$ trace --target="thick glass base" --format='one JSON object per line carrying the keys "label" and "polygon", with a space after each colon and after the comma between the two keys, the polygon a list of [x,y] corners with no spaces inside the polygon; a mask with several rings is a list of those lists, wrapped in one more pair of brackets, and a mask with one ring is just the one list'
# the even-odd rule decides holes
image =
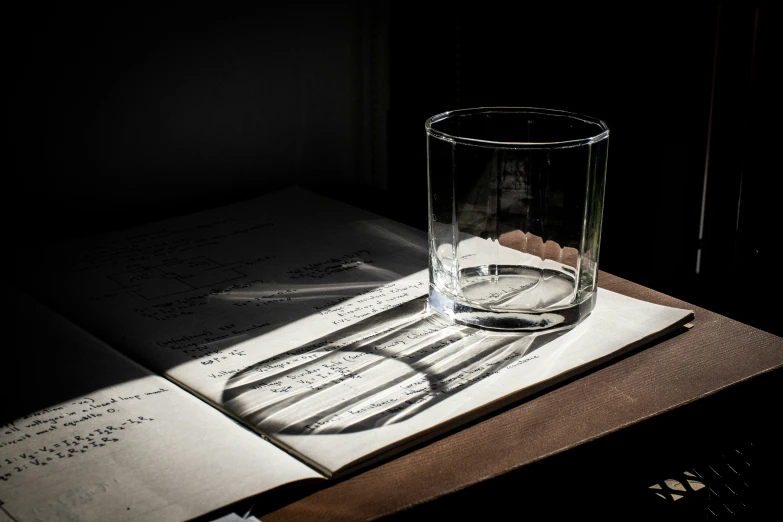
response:
{"label": "thick glass base", "polygon": [[588,316],[595,306],[596,294],[594,293],[580,303],[553,309],[547,309],[521,312],[509,309],[501,310],[492,310],[451,297],[447,294],[440,291],[430,283],[429,298],[430,307],[454,322],[488,329],[529,331],[563,329],[571,328]]}

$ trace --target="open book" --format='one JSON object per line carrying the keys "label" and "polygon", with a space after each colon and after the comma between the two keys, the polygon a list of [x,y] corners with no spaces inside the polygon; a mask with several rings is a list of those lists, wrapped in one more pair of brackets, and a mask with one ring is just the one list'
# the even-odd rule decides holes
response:
{"label": "open book", "polygon": [[237,501],[296,481],[323,480],[346,474],[586,370],[676,329],[693,318],[691,311],[659,306],[600,289],[592,315],[569,332],[501,333],[452,324],[427,307],[427,233],[293,187],[252,200],[122,232],[50,246],[30,258],[30,297],[20,297],[19,330],[32,339],[26,353],[35,363],[26,385],[47,392],[31,402],[7,401],[0,428],[0,520],[180,520],[199,516]]}

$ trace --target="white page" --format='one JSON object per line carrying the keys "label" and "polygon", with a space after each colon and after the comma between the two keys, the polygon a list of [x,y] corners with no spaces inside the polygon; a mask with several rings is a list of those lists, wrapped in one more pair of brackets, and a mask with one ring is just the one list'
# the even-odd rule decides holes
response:
{"label": "white page", "polygon": [[369,457],[391,449],[398,451],[404,443],[447,428],[535,392],[629,350],[663,332],[692,319],[692,311],[655,305],[600,288],[596,308],[588,318],[568,332],[534,333],[504,333],[451,324],[438,314],[427,310],[425,298],[392,311],[379,314],[365,322],[253,366],[229,379],[222,400],[224,407],[331,474],[345,472]]}
{"label": "white page", "polygon": [[[690,311],[670,309],[601,291],[593,316],[568,334],[501,334],[449,325],[426,309],[426,290],[427,234],[298,189],[291,189],[251,201],[115,235],[105,247],[92,246],[89,255],[58,255],[72,261],[65,266],[69,291],[46,293],[70,304],[71,316],[112,343],[239,418],[329,475],[347,468],[364,458],[503,401],[532,392],[577,369],[589,366],[689,317]],[[86,245],[75,245],[73,252],[83,252]]]}
{"label": "white page", "polygon": [[[24,365],[17,368],[21,375],[16,390],[3,389],[3,414],[11,408],[20,416],[0,422],[0,508],[17,521],[36,520],[149,520],[154,521],[181,520],[198,516],[242,499],[294,481],[323,478],[320,474],[163,378],[155,376],[58,315],[22,297],[15,304],[26,311],[22,321],[17,323],[17,338],[27,342],[14,348],[32,353]],[[23,403],[42,387],[53,402],[37,402],[37,409],[26,409]]]}
{"label": "white page", "polygon": [[[256,199],[99,238],[60,245],[52,252],[41,253],[37,270],[46,276],[37,281],[37,294],[85,328],[157,372],[169,376],[212,400],[219,397],[227,376],[265,358],[427,293],[426,233],[300,189],[292,188]],[[284,328],[283,344],[251,343],[237,349],[239,343]]]}

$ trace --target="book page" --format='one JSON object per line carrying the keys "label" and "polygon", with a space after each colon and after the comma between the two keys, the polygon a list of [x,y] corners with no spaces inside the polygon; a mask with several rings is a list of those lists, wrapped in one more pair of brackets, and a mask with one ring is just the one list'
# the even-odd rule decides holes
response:
{"label": "book page", "polygon": [[[219,400],[226,378],[254,363],[427,293],[427,258],[426,233],[300,189],[292,188],[245,202],[102,237],[61,244],[38,254],[30,263],[39,277],[32,281],[37,296],[91,332],[154,371],[177,380],[208,399]],[[253,338],[263,339],[272,332],[280,342],[245,343]]]}
{"label": "book page", "polygon": [[0,421],[0,512],[15,521],[37,520],[131,520],[178,521],[198,516],[242,499],[299,480],[324,478],[318,473],[162,377],[155,376],[79,328],[30,299],[19,296],[14,302],[21,312],[17,322],[17,344],[13,350],[24,352],[15,366],[19,379],[4,378],[2,385],[2,417]]}
{"label": "book page", "polygon": [[63,300],[73,318],[118,347],[232,415],[326,475],[342,473],[383,454],[533,392],[627,350],[688,320],[692,312],[654,305],[600,290],[597,308],[589,318],[570,332],[501,333],[450,324],[427,308],[427,245],[425,233],[298,189],[291,189],[250,201],[116,235],[97,243],[72,246],[57,258],[72,260],[60,266],[70,290],[45,294]]}
{"label": "book page", "polygon": [[491,331],[453,324],[426,307],[426,298],[418,299],[280,355],[272,357],[231,376],[221,400],[224,407],[323,470],[328,475],[344,473],[368,463],[366,459],[394,451],[527,396],[635,348],[693,319],[692,311],[656,305],[599,288],[597,306],[590,316],[572,330],[528,333]]}

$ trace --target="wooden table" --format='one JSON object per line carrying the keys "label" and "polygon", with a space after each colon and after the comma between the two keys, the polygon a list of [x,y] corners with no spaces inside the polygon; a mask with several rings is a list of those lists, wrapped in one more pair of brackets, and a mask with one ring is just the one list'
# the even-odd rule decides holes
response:
{"label": "wooden table", "polygon": [[463,518],[513,511],[521,515],[545,512],[548,516],[650,514],[656,499],[649,487],[660,479],[698,463],[706,464],[743,444],[755,451],[756,472],[750,509],[767,509],[775,498],[768,494],[781,485],[776,471],[781,452],[773,441],[781,437],[775,424],[780,408],[783,359],[783,342],[781,338],[604,272],[600,274],[600,286],[632,297],[696,311],[693,327],[674,334],[441,438],[359,474],[326,485],[300,486],[255,498],[253,513],[265,522],[309,520],[360,520],[455,516]]}

